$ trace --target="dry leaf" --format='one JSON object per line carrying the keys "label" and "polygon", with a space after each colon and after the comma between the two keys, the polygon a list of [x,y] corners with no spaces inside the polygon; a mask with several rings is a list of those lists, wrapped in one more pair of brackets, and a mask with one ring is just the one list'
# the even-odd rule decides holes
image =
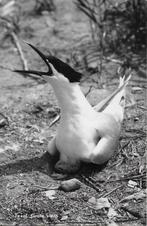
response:
{"label": "dry leaf", "polygon": [[111,219],[119,215],[117,213],[112,207],[110,207],[107,215],[109,219]]}
{"label": "dry leaf", "polygon": [[95,209],[99,210],[105,208],[110,208],[111,205],[108,199],[106,198],[101,198],[97,199],[94,197],[91,198],[87,201],[92,204]]}
{"label": "dry leaf", "polygon": [[111,205],[108,199],[109,198],[99,198],[98,200],[97,198],[96,209],[109,208],[110,208]]}

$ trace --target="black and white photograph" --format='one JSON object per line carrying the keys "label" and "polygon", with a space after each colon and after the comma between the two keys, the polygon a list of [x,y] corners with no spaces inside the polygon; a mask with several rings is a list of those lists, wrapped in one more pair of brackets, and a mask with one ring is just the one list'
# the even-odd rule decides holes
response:
{"label": "black and white photograph", "polygon": [[0,0],[0,226],[141,226],[146,225],[146,162],[147,102],[146,94],[147,86],[146,55],[147,37],[146,33],[147,17],[147,0]]}

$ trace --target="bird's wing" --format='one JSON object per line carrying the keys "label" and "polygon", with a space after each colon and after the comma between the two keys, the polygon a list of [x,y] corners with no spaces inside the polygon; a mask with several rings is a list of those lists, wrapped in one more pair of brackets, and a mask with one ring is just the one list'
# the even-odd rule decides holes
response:
{"label": "bird's wing", "polygon": [[109,160],[113,154],[117,147],[120,135],[120,131],[121,127],[120,126],[115,119],[111,114],[104,114],[103,112],[99,114],[98,115],[98,116],[100,120],[97,120],[97,123],[95,123],[97,131],[97,137],[99,137],[99,138],[95,147],[92,151],[90,157],[90,161],[93,163],[98,164],[102,164]]}
{"label": "bird's wing", "polygon": [[114,138],[106,136],[105,136],[103,137],[99,140],[99,141],[97,145],[94,149],[91,154],[90,161],[95,164],[102,164],[108,161],[112,156],[117,146],[118,142],[119,136],[117,136]]}
{"label": "bird's wing", "polygon": [[57,153],[58,153],[58,151],[56,147],[56,137],[51,138],[53,139],[48,143],[48,152],[51,153],[49,154],[53,156],[54,155]]}
{"label": "bird's wing", "polygon": [[104,110],[117,95],[119,95],[124,88],[128,83],[129,79],[130,81],[131,76],[130,74],[126,80],[125,77],[122,77],[124,78],[120,77],[120,82],[118,88],[111,94],[103,100],[97,104],[97,105],[93,107],[95,111],[100,112]]}

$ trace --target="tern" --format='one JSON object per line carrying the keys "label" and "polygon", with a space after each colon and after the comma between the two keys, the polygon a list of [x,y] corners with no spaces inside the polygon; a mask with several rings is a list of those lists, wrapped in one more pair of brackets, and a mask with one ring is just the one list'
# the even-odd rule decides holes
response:
{"label": "tern", "polygon": [[49,82],[54,91],[61,109],[61,119],[55,137],[49,142],[48,151],[52,156],[59,154],[59,159],[55,165],[55,170],[59,172],[73,173],[79,169],[81,162],[93,163],[99,165],[103,164],[109,160],[112,156],[117,147],[119,140],[121,129],[121,125],[124,117],[124,113],[126,97],[126,87],[130,79],[131,75],[127,77],[120,77],[119,87],[109,96],[93,107],[89,103],[80,88],[79,84],[82,74],[76,71],[70,66],[54,56],[46,56],[37,48],[31,44],[27,43],[41,58],[44,61],[48,68],[47,72],[31,70],[15,70],[15,72],[22,73],[39,75],[48,82]]}

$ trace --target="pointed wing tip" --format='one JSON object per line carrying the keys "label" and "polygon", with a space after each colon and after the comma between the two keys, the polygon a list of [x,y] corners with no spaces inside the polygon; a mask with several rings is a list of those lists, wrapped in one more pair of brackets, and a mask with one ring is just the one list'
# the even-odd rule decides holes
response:
{"label": "pointed wing tip", "polygon": [[127,86],[127,84],[131,78],[132,77],[132,73],[129,73],[129,75],[126,75],[122,76],[124,77],[120,76],[119,83],[119,87],[120,87],[126,84]]}
{"label": "pointed wing tip", "polygon": [[128,76],[127,81],[129,81],[131,79],[132,75],[132,74],[131,72]]}

